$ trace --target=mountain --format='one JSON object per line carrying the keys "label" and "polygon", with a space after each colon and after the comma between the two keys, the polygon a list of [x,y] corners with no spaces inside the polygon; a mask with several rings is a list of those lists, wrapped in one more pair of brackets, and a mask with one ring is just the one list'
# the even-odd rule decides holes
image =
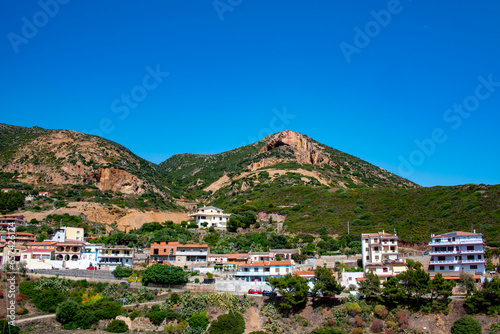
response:
{"label": "mountain", "polygon": [[218,154],[211,155],[189,154],[178,154],[159,164],[159,168],[163,171],[167,179],[168,186],[179,195],[195,198],[202,198],[208,192],[212,201],[220,196],[234,195],[252,187],[257,183],[276,184],[283,186],[301,185],[320,186],[326,186],[336,188],[415,188],[420,186],[412,182],[362,160],[358,158],[322,144],[305,135],[288,130],[268,136],[256,143]]}
{"label": "mountain", "polygon": [[0,172],[7,173],[13,173],[21,183],[30,184],[63,186],[61,185],[93,185],[103,192],[108,190],[129,195],[141,195],[147,192],[157,193],[166,196],[166,189],[163,184],[163,177],[156,169],[156,165],[137,156],[126,148],[116,143],[99,137],[68,130],[48,130],[37,127],[30,128],[0,124]]}

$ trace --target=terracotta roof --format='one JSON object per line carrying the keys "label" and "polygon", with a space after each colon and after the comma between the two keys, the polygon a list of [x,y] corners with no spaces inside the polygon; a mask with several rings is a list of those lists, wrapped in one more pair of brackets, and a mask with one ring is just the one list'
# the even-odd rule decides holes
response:
{"label": "terracotta roof", "polygon": [[58,242],[54,241],[44,241],[42,242],[32,242],[27,244],[27,246],[31,246],[46,245],[54,245]]}
{"label": "terracotta roof", "polygon": [[161,241],[163,242],[155,243],[151,244],[151,247],[160,246],[167,246],[186,247],[209,247],[209,245],[207,244],[182,244],[179,242],[169,242]]}
{"label": "terracotta roof", "polygon": [[248,254],[228,254],[227,257],[229,259],[244,258],[248,257]]}
{"label": "terracotta roof", "polygon": [[314,271],[295,271],[292,273],[300,276],[314,276]]}
{"label": "terracotta roof", "polygon": [[27,249],[23,251],[23,253],[32,252],[53,252],[56,250],[50,249]]}
{"label": "terracotta roof", "polygon": [[360,277],[356,279],[359,281],[363,281],[367,280],[363,277]]}
{"label": "terracotta roof", "polygon": [[1,234],[2,235],[19,235],[32,236],[34,237],[35,235],[31,233],[19,232],[14,232],[8,233],[10,232],[6,232]]}

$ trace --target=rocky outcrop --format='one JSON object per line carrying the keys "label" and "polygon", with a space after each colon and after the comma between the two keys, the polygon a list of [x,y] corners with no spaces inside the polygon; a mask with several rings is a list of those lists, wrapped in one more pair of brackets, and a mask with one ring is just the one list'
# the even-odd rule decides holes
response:
{"label": "rocky outcrop", "polygon": [[[287,130],[272,136],[266,144],[260,149],[259,153],[270,151],[282,146],[288,146],[294,151],[295,159],[298,163],[304,164],[321,165],[330,163],[330,158],[325,152],[307,137],[299,133]],[[254,163],[251,169],[260,164],[260,168],[279,162],[283,159],[268,158],[270,159],[264,159],[256,163]]]}
{"label": "rocky outcrop", "polygon": [[144,186],[144,182],[134,175],[122,170],[113,168],[102,168],[93,176],[96,181],[95,185],[102,191],[109,190],[126,194],[131,195],[142,195],[145,191],[143,187]]}

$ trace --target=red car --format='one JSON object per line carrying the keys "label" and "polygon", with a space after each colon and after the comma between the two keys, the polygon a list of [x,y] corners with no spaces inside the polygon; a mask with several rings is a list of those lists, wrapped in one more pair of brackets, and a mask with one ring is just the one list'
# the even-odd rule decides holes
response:
{"label": "red car", "polygon": [[86,269],[90,270],[97,270],[98,268],[94,266],[91,266]]}
{"label": "red car", "polygon": [[253,289],[249,289],[248,292],[248,294],[262,294],[262,291],[261,290]]}

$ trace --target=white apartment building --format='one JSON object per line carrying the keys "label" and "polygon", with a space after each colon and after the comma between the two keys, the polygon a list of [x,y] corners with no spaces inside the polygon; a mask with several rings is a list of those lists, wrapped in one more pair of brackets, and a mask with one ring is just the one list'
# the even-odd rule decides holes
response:
{"label": "white apartment building", "polygon": [[114,246],[110,247],[97,248],[97,265],[98,269],[108,270],[113,271],[118,266],[125,266],[132,267],[134,255],[134,249],[129,247],[121,246]]}
{"label": "white apartment building", "polygon": [[217,208],[212,206],[208,206],[199,208],[189,214],[190,219],[194,220],[198,225],[200,227],[213,227],[217,229],[221,229],[225,230],[227,226],[229,220],[230,214],[224,214],[222,209]]}
{"label": "white apartment building", "polygon": [[395,234],[386,234],[383,230],[382,232],[372,233],[366,233],[361,235],[362,246],[363,272],[373,271],[380,278],[382,282],[387,280],[388,278],[406,270],[406,266],[405,262],[399,259],[398,242],[398,236]]}
{"label": "white apartment building", "polygon": [[283,276],[287,274],[291,274],[293,270],[291,261],[270,261],[268,262],[257,262],[245,264],[240,264],[239,271],[235,273],[235,278],[244,280],[248,282],[265,282],[267,277],[276,277]]}
{"label": "white apartment building", "polygon": [[430,254],[431,258],[429,267],[429,271],[440,272],[452,272],[471,271],[477,274],[485,274],[485,268],[484,245],[482,234],[463,232],[451,232],[439,235],[431,235],[431,241],[429,244],[432,248]]}

